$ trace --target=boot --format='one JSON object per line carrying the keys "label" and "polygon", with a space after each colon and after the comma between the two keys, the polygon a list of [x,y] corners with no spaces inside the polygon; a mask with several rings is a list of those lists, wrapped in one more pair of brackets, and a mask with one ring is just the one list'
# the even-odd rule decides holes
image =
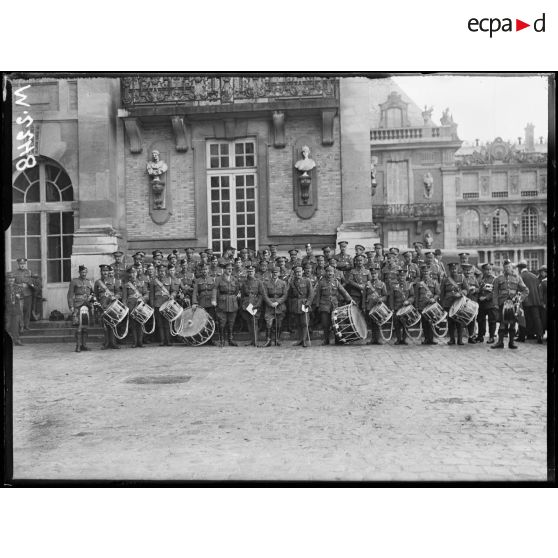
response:
{"label": "boot", "polygon": [[103,330],[104,338],[103,344],[101,348],[103,350],[105,350],[109,348],[109,338],[107,328],[107,326],[103,326]]}
{"label": "boot", "polygon": [[297,332],[297,336],[299,340],[297,342],[293,343],[293,346],[299,346],[303,345],[302,336],[302,331],[300,327],[298,327],[296,331]]}
{"label": "boot", "polygon": [[324,330],[322,345],[330,345],[330,334],[329,330]]}
{"label": "boot", "polygon": [[91,350],[87,347],[88,331],[86,330],[82,330],[81,350],[83,351],[87,351]]}
{"label": "boot", "polygon": [[513,336],[510,336],[509,342],[508,344],[508,348],[511,349],[516,349],[518,348],[517,345],[515,345],[514,341]]}
{"label": "boot", "polygon": [[270,327],[266,327],[266,338],[265,343],[260,347],[267,347],[271,346],[271,334],[272,328]]}
{"label": "boot", "polygon": [[457,327],[457,344],[460,345],[464,345],[462,338],[463,334],[463,331],[461,327]]}
{"label": "boot", "polygon": [[281,346],[280,338],[281,326],[276,323],[275,324],[275,325],[273,333],[275,337],[274,338],[274,345],[277,346]]}
{"label": "boot", "polygon": [[81,331],[77,330],[75,332],[75,342],[76,340],[75,352],[81,352]]}
{"label": "boot", "polygon": [[504,347],[503,338],[504,340],[504,335],[503,333],[499,333],[498,336],[498,343],[492,346],[491,348],[494,349],[503,349]]}
{"label": "boot", "polygon": [[233,336],[232,326],[229,326],[228,331],[228,342],[229,346],[237,347],[238,345],[234,342],[232,338]]}
{"label": "boot", "polygon": [[225,345],[225,333],[224,328],[225,327],[219,326],[219,345],[222,349]]}

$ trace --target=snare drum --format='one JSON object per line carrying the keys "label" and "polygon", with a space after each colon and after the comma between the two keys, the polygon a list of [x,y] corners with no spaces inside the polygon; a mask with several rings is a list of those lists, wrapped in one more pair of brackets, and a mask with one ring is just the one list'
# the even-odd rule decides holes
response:
{"label": "snare drum", "polygon": [[447,316],[447,311],[446,313],[438,302],[434,302],[424,308],[422,313],[431,324],[437,324],[442,321],[446,320]]}
{"label": "snare drum", "polygon": [[406,305],[399,309],[396,313],[396,315],[406,328],[409,328],[416,325],[420,320],[421,316],[417,309],[412,305]]}
{"label": "snare drum", "polygon": [[181,316],[177,327],[178,335],[184,338],[185,343],[192,346],[201,346],[211,339],[215,330],[215,323],[211,316],[200,306],[194,311],[191,307],[184,310]]}
{"label": "snare drum", "polygon": [[174,300],[170,299],[161,305],[159,309],[161,315],[171,323],[177,320],[182,314],[184,309]]}
{"label": "snare drum", "polygon": [[143,301],[140,301],[135,307],[130,314],[130,317],[139,323],[139,324],[143,325],[152,317],[154,312],[153,308]]}
{"label": "snare drum", "polygon": [[461,297],[453,303],[449,311],[449,317],[453,319],[465,327],[474,320],[478,312],[479,306],[475,301],[465,297]]}
{"label": "snare drum", "polygon": [[379,326],[384,324],[389,321],[393,314],[393,311],[383,302],[379,302],[370,310],[369,315],[373,322]]}
{"label": "snare drum", "polygon": [[117,325],[124,320],[127,315],[129,310],[122,302],[118,300],[114,300],[107,308],[102,315],[103,320],[109,325],[113,326]]}
{"label": "snare drum", "polygon": [[351,303],[337,308],[332,311],[332,323],[336,337],[343,343],[350,343],[361,340],[366,339],[368,332],[366,322],[363,314],[355,304]]}

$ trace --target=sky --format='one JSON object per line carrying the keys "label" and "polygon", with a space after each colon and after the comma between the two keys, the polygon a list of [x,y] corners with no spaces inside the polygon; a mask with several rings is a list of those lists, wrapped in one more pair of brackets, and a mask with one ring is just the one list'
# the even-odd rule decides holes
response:
{"label": "sky", "polygon": [[478,138],[482,143],[493,140],[498,136],[516,143],[518,136],[524,137],[524,127],[529,121],[535,125],[535,142],[541,136],[547,137],[548,123],[548,88],[546,76],[535,75],[518,77],[512,76],[397,76],[393,78],[416,103],[421,109],[426,105],[434,107],[433,120],[438,123],[444,109],[448,106],[454,120],[458,125],[457,131],[460,139],[471,143]]}

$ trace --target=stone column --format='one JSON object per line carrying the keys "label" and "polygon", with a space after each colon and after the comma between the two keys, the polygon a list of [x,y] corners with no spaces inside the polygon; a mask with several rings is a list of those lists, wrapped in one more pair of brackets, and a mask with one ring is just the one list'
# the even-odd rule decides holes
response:
{"label": "stone column", "polygon": [[455,183],[456,173],[452,170],[446,170],[442,169],[443,206],[444,222],[444,248],[454,250],[457,248],[457,233],[456,226],[457,222],[456,199],[456,187]]}
{"label": "stone column", "polygon": [[79,170],[78,189],[78,219],[79,225],[75,233],[72,258],[72,277],[77,273],[77,265],[84,264],[90,268],[90,277],[99,275],[98,264],[113,262],[112,254],[119,246],[125,226],[125,210],[122,166],[118,159],[119,152],[116,115],[120,100],[120,86],[118,78],[78,79],[78,143]]}
{"label": "stone column", "polygon": [[341,140],[342,196],[342,214],[343,222],[338,229],[337,241],[346,240],[349,244],[349,252],[358,243],[372,249],[373,242],[378,242],[377,226],[373,226],[372,219],[370,134],[370,98],[369,94],[372,83],[368,78],[340,78],[340,118]]}

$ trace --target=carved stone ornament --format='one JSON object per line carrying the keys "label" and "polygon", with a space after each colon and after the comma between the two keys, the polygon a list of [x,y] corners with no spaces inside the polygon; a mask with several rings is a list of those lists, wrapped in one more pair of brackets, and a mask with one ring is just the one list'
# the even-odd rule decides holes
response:
{"label": "carved stone ornament", "polygon": [[124,125],[127,137],[128,137],[129,143],[130,152],[134,154],[142,153],[142,141],[141,132],[138,119],[136,118],[123,118]]}
{"label": "carved stone ornament", "polygon": [[307,219],[311,217],[317,208],[317,180],[316,163],[310,156],[310,148],[307,142],[302,143],[303,140],[309,138],[300,138],[295,145],[293,152],[296,158],[301,156],[294,165],[294,182],[293,186],[294,206],[295,211],[300,218]]}
{"label": "carved stone ornament", "polygon": [[168,167],[165,161],[161,157],[160,150],[154,149],[151,152],[151,158],[146,165],[146,171],[149,177],[149,205],[151,217],[155,223],[160,224],[166,223],[170,217],[171,213],[169,188],[167,183],[168,181]]}
{"label": "carved stone ornament", "polygon": [[428,172],[423,175],[424,193],[424,198],[429,199],[431,199],[433,194],[433,183],[434,181],[432,176],[430,172]]}
{"label": "carved stone ornament", "polygon": [[274,138],[274,147],[278,148],[282,148],[286,146],[285,133],[285,113],[282,111],[274,111],[272,117],[273,122]]}
{"label": "carved stone ornament", "polygon": [[190,144],[190,136],[189,131],[183,117],[177,116],[172,116],[171,121],[175,138],[176,148],[177,152],[185,152],[189,150]]}
{"label": "carved stone ornament", "polygon": [[481,188],[482,196],[487,197],[489,196],[490,182],[490,177],[488,176],[481,176]]}
{"label": "carved stone ornament", "polygon": [[322,110],[322,145],[327,146],[333,145],[334,141],[333,128],[334,130],[334,118],[336,113],[336,109],[328,110]]}
{"label": "carved stone ornament", "polygon": [[374,196],[376,192],[377,185],[376,170],[376,166],[378,162],[378,158],[372,155],[371,160],[371,195]]}
{"label": "carved stone ornament", "polygon": [[429,249],[432,247],[434,239],[432,233],[430,229],[429,229],[425,231],[423,239],[424,239],[424,244],[425,248]]}

